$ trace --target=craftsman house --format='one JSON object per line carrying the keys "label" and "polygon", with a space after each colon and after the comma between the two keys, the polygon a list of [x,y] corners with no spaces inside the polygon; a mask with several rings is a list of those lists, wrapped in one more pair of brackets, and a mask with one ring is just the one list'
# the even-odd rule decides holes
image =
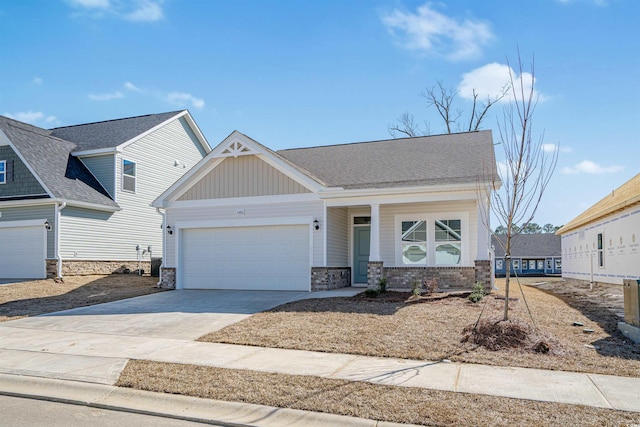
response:
{"label": "craftsman house", "polygon": [[[511,261],[510,276],[535,276],[560,275],[562,271],[561,242],[560,237],[552,233],[542,233],[538,234],[520,234],[512,236],[511,245]],[[494,235],[492,238],[492,245],[494,249],[494,273],[496,277],[506,276],[506,262],[505,257],[506,235]]]}
{"label": "craftsman house", "polygon": [[274,151],[235,130],[191,170],[157,198],[153,205],[165,213],[164,255],[161,280],[164,286],[182,289],[240,289],[315,290],[357,285],[376,285],[383,276],[391,287],[410,288],[413,283],[428,277],[436,277],[440,288],[469,288],[478,280],[491,286],[490,231],[481,219],[489,217],[486,191],[477,191],[498,184],[491,131],[484,131]]}
{"label": "craftsman house", "polygon": [[162,216],[149,204],[208,153],[211,149],[187,110],[48,129],[44,129],[0,116],[0,278],[39,278],[78,274],[94,274],[137,269],[141,264],[148,271],[151,258],[162,257]]}

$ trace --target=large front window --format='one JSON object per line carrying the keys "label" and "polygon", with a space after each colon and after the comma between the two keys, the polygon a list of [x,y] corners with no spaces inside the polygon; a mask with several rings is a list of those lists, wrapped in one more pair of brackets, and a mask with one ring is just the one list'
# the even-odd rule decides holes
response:
{"label": "large front window", "polygon": [[0,184],[5,184],[7,181],[6,176],[7,172],[6,167],[6,162],[7,161],[4,160],[0,161]]}
{"label": "large front window", "polygon": [[402,221],[402,258],[403,264],[410,265],[425,265],[427,262],[427,230],[426,221]]}
{"label": "large front window", "polygon": [[456,219],[452,220],[435,220],[435,261],[436,265],[456,265],[460,264],[461,258],[461,220]]}

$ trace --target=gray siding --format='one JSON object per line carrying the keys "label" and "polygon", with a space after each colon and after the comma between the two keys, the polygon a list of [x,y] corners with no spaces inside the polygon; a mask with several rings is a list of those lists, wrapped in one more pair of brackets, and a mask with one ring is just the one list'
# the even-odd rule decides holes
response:
{"label": "gray siding", "polygon": [[[168,224],[175,227],[175,223],[192,221],[197,222],[223,220],[248,220],[289,217],[302,217],[317,218],[322,222],[324,208],[322,201],[310,201],[306,202],[267,203],[261,204],[243,205],[244,215],[240,216],[236,214],[236,205],[221,207],[202,207],[172,208],[168,210],[167,215]],[[324,260],[324,249],[323,230],[313,230],[312,255],[312,266],[323,266]],[[178,238],[176,232],[166,238],[167,252],[165,260],[165,267],[176,267],[175,251]]]}
{"label": "gray siding", "polygon": [[106,155],[80,158],[85,165],[98,180],[111,196],[114,197],[115,193],[114,161],[114,154],[108,154]]}
{"label": "gray siding", "polygon": [[344,267],[349,265],[349,255],[348,250],[349,246],[349,220],[347,208],[327,208],[327,267]]}
{"label": "gray siding", "polygon": [[28,196],[39,195],[47,195],[45,190],[10,146],[0,146],[0,160],[13,161],[13,180],[9,176],[6,184],[0,184],[0,197]]}
{"label": "gray siding", "polygon": [[[162,255],[162,217],[150,206],[151,202],[199,161],[203,152],[194,136],[186,132],[182,120],[175,120],[124,148],[123,153],[117,154],[115,184],[116,200],[122,210],[111,214],[75,208],[67,208],[63,210],[61,249],[63,258],[107,260],[136,260],[136,245],[146,248],[152,246],[154,257]],[[136,193],[122,191],[121,172],[123,158],[136,163]],[[180,163],[174,166],[176,160]]]}
{"label": "gray siding", "polygon": [[1,212],[0,222],[11,221],[20,221],[27,220],[46,219],[52,226],[52,230],[47,233],[47,258],[53,258],[55,255],[55,235],[54,231],[56,226],[55,221],[55,204],[50,204],[48,205],[44,205],[9,208],[0,206],[0,214]]}
{"label": "gray siding", "polygon": [[177,200],[196,200],[239,197],[245,197],[290,194],[310,193],[309,190],[262,160],[255,156],[240,156],[236,158],[232,157],[227,158],[218,165],[208,174]]}

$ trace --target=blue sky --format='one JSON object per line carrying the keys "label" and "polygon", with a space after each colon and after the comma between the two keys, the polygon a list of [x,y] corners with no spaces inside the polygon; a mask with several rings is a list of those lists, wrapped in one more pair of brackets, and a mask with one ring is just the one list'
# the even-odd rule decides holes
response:
{"label": "blue sky", "polygon": [[[560,146],[559,164],[534,221],[541,223],[564,224],[640,171],[640,2],[633,0],[444,1],[438,2],[387,0],[210,1],[200,0],[1,0],[0,5],[0,113],[46,128],[188,108],[213,147],[235,129],[274,149],[386,139],[391,138],[388,129],[404,111],[430,122],[432,134],[445,130],[419,93],[438,82],[459,91],[459,107],[468,112],[471,104],[465,96],[469,87],[486,96],[503,82],[507,58],[513,66],[520,51],[526,69],[534,56],[536,85],[540,100],[534,118],[534,134]],[[503,104],[495,106],[482,127],[493,130],[495,141]]]}

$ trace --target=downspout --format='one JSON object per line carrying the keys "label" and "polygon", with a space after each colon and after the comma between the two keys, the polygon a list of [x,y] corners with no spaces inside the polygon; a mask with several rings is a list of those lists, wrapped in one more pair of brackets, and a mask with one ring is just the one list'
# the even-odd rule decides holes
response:
{"label": "downspout", "polygon": [[156,212],[162,216],[162,227],[161,225],[162,231],[162,260],[161,264],[159,268],[159,282],[155,285],[159,288],[162,287],[163,269],[165,265],[166,253],[166,215],[164,211],[161,211],[161,208],[156,208]]}
{"label": "downspout", "polygon": [[62,258],[60,252],[60,220],[61,216],[60,211],[66,207],[67,202],[55,203],[55,234],[54,236],[55,256],[57,259],[57,278],[62,278]]}

